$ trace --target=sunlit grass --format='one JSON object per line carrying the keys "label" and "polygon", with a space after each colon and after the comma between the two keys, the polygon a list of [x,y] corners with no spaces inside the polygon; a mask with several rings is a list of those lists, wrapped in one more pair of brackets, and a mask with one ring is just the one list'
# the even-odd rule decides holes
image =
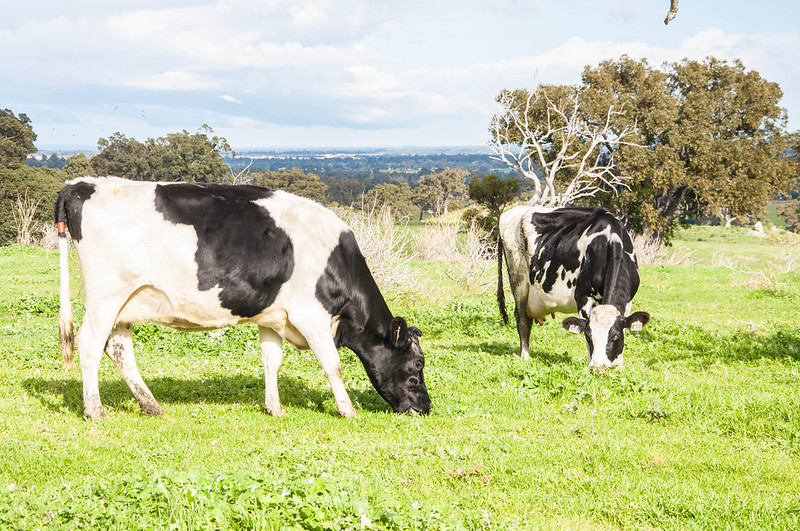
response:
{"label": "sunlit grass", "polygon": [[[64,372],[57,349],[57,255],[30,248],[0,248],[0,458],[0,528],[106,528],[265,528],[482,529],[755,528],[788,529],[800,527],[800,417],[800,279],[796,270],[781,275],[781,290],[747,288],[728,267],[710,267],[714,252],[733,253],[756,269],[787,248],[782,242],[751,238],[744,230],[729,236],[714,229],[679,240],[704,260],[693,267],[644,266],[635,308],[651,312],[654,320],[640,333],[626,335],[625,369],[598,376],[587,372],[584,343],[551,320],[533,331],[529,362],[516,357],[516,330],[501,323],[492,291],[475,295],[440,277],[439,264],[411,263],[429,286],[386,294],[392,309],[423,330],[427,381],[435,407],[430,417],[396,416],[373,389],[355,355],[343,349],[344,379],[360,418],[340,419],[325,377],[311,354],[288,348],[279,383],[287,418],[273,419],[263,412],[263,380],[255,328],[249,325],[219,333],[183,334],[149,324],[137,325],[134,336],[141,373],[173,421],[146,417],[108,360],[101,367],[101,395],[111,418],[101,422],[83,421],[80,371]],[[80,281],[72,282],[77,316],[81,315]]]}

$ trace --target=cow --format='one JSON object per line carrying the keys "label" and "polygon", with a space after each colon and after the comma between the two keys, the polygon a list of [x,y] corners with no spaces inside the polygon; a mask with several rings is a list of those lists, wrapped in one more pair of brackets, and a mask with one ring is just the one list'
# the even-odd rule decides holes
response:
{"label": "cow", "polygon": [[515,302],[515,317],[520,341],[519,356],[529,359],[529,341],[532,323],[544,324],[545,317],[557,313],[579,313],[580,317],[566,317],[561,325],[572,334],[584,333],[588,354],[588,368],[592,371],[623,365],[624,330],[640,331],[650,320],[649,313],[640,311],[630,314],[631,302],[639,287],[638,266],[631,239],[621,221],[603,209],[574,207],[554,208],[519,206],[502,213],[499,222],[498,253],[498,285],[497,298],[502,318],[507,323],[503,282],[502,260],[505,255],[509,279]]}
{"label": "cow", "polygon": [[[166,416],[139,373],[133,353],[132,324],[149,321],[184,331],[210,330],[249,322],[257,324],[265,382],[265,409],[273,416],[285,415],[279,399],[277,378],[283,359],[283,339],[298,348],[312,350],[328,378],[340,414],[345,417],[357,416],[342,379],[338,347],[347,346],[359,357],[374,388],[396,413],[430,413],[432,406],[423,376],[424,356],[420,346],[421,331],[391,313],[370,271],[351,230],[330,210],[310,200],[280,191],[253,186],[194,183],[157,183],[132,181],[115,177],[83,177],[67,182],[56,198],[55,219],[59,234],[61,288],[60,293],[59,332],[63,361],[68,368],[74,366],[74,342],[78,348],[83,385],[84,416],[91,419],[107,417],[99,396],[98,367],[105,351],[147,415]],[[85,298],[85,316],[75,339],[70,298],[66,228],[72,237],[80,262]]]}

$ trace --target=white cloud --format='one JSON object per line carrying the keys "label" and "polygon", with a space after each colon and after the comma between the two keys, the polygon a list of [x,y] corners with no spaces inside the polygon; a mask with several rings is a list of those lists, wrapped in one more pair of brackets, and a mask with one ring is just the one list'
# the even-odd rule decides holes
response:
{"label": "white cloud", "polygon": [[91,0],[75,0],[78,4],[45,0],[36,12],[14,7],[0,22],[0,49],[15,51],[0,55],[0,69],[5,75],[0,88],[0,100],[18,112],[33,108],[49,121],[34,123],[41,142],[51,142],[68,117],[77,121],[72,130],[88,135],[90,145],[112,127],[132,136],[139,130],[150,136],[207,123],[236,130],[231,124],[249,124],[241,129],[257,137],[259,128],[278,130],[302,139],[301,130],[314,129],[307,138],[317,139],[330,132],[338,139],[426,139],[446,144],[484,138],[497,93],[504,88],[529,87],[537,83],[578,83],[583,67],[626,54],[636,58],[646,57],[653,67],[687,57],[698,60],[710,55],[725,59],[742,58],[745,66],[782,85],[790,113],[800,115],[800,67],[791,53],[800,48],[800,30],[756,25],[759,20],[746,10],[733,10],[748,23],[739,26],[716,14],[710,24],[701,18],[723,0],[710,0],[706,7],[687,5],[669,28],[662,25],[666,6],[615,0],[605,4],[584,0],[554,3],[537,0],[293,0],[183,0],[167,2],[144,0],[128,7]]}
{"label": "white cloud", "polygon": [[242,104],[243,102],[233,96],[225,94],[226,95],[220,95],[219,98],[224,101],[231,103]]}

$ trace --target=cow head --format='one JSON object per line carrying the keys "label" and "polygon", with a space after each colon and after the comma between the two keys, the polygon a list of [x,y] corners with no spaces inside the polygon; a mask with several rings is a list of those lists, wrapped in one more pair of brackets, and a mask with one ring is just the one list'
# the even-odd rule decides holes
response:
{"label": "cow head", "polygon": [[391,322],[389,333],[377,350],[379,355],[373,357],[373,362],[365,366],[374,386],[378,392],[392,407],[398,413],[417,413],[428,414],[432,407],[423,375],[424,357],[420,344],[421,331],[415,327],[408,327],[403,317],[394,317]]}
{"label": "cow head", "polygon": [[590,370],[602,370],[611,366],[623,366],[624,330],[640,331],[651,319],[647,312],[636,312],[626,317],[621,315],[618,309],[611,305],[598,305],[591,310],[588,320],[576,317],[570,317],[563,320],[562,326],[570,332],[575,334],[584,333],[586,339],[588,355],[588,365]]}

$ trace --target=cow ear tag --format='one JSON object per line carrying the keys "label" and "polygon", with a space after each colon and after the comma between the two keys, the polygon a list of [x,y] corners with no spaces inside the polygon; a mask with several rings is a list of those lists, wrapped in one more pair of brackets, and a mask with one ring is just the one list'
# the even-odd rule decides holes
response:
{"label": "cow ear tag", "polygon": [[635,321],[635,322],[631,324],[630,330],[633,331],[641,331],[643,328],[643,324],[639,321]]}
{"label": "cow ear tag", "polygon": [[568,331],[574,334],[579,334],[581,331],[580,327],[578,325],[574,324],[570,325],[570,326]]}

